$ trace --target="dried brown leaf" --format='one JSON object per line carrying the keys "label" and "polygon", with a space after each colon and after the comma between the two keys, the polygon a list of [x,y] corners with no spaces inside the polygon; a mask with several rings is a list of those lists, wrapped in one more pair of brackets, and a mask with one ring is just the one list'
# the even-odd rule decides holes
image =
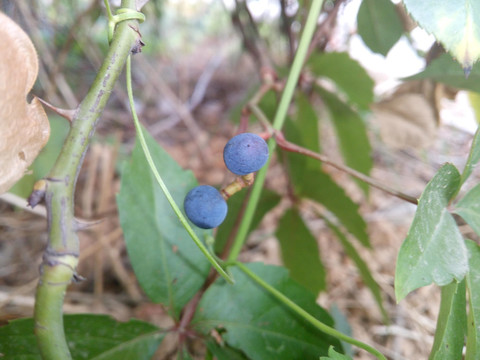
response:
{"label": "dried brown leaf", "polygon": [[407,93],[397,95],[386,101],[373,105],[373,121],[379,126],[382,139],[386,144],[394,148],[402,149],[407,148],[420,149],[430,145],[435,137],[437,126],[435,112],[431,102],[429,102],[425,96],[419,93]]}
{"label": "dried brown leaf", "polygon": [[0,12],[0,48],[2,52],[0,59],[0,187],[0,194],[6,191],[18,181],[46,143],[49,137],[50,131],[48,119],[39,100],[35,97],[29,105],[25,98],[33,86],[38,73],[38,61],[35,49],[27,34],[14,22],[4,14]]}

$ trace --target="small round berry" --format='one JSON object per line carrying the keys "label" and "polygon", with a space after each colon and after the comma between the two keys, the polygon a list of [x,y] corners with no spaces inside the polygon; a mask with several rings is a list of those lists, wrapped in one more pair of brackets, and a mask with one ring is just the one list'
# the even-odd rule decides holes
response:
{"label": "small round berry", "polygon": [[243,133],[238,135],[237,135],[228,141],[224,149],[224,161],[228,169],[233,173],[237,175],[246,175],[257,171],[265,165],[269,157],[269,151],[268,146],[264,139],[257,135],[252,133]]}
{"label": "small round berry", "polygon": [[200,185],[189,191],[184,200],[184,207],[187,217],[197,226],[204,229],[214,228],[220,225],[225,219],[228,210],[227,203],[218,190],[211,186],[207,185]]}

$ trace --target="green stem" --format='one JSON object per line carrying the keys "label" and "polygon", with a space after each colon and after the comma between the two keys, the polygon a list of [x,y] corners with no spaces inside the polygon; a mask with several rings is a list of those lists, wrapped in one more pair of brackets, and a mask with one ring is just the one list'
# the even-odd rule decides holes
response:
{"label": "green stem", "polygon": [[386,357],[376,349],[360,341],[350,337],[323,323],[303,309],[279,291],[264,281],[242,263],[237,261],[233,263],[235,265],[250,278],[297,314],[303,318],[319,330],[338,339],[346,342],[365,350],[374,355],[379,359],[386,360]]}
{"label": "green stem", "polygon": [[159,173],[154,162],[144,137],[142,128],[135,110],[132,87],[131,80],[131,57],[128,57],[126,65],[126,78],[127,92],[138,139],[150,168],[156,180],[168,201],[174,212],[190,236],[208,260],[221,276],[227,280],[231,284],[233,284],[233,280],[225,271],[208,250],[198,237],[179,208]]}
{"label": "green stem", "polygon": [[[36,294],[34,314],[35,320],[35,332],[42,357],[49,360],[63,360],[71,358],[64,332],[62,306],[66,289],[75,275],[78,262],[79,244],[77,233],[78,226],[74,218],[74,194],[77,177],[97,123],[111,93],[115,83],[133,46],[139,41],[139,35],[132,27],[138,26],[137,21],[124,21],[118,25],[109,50],[101,67],[89,91],[73,116],[71,128],[60,155],[46,179],[48,184],[45,196],[49,237],[48,243],[41,266],[39,283]],[[122,0],[122,7],[135,10],[135,0]]]}
{"label": "green stem", "polygon": [[[318,18],[323,4],[323,0],[313,0],[292,66],[274,119],[273,126],[273,130],[281,130],[285,121],[288,109],[290,104],[303,66],[307,56],[309,45],[313,36],[317,23]],[[265,180],[270,158],[265,165],[258,173],[251,192],[250,198],[236,236],[227,261],[235,261],[240,253],[249,231]],[[273,154],[276,146],[275,139],[271,138],[268,143],[270,154]]]}

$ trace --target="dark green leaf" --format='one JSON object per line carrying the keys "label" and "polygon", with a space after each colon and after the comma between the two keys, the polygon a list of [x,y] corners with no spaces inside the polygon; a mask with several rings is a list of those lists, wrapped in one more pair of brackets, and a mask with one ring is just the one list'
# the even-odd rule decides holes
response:
{"label": "dark green leaf", "polygon": [[428,184],[421,196],[414,219],[407,236],[400,249],[397,262],[395,276],[395,290],[397,301],[401,300],[410,292],[419,287],[427,285],[433,282],[440,286],[446,285],[454,280],[461,281],[468,271],[468,257],[464,241],[452,216],[446,208],[453,195],[455,195],[460,185],[460,175],[457,169],[451,164],[445,164]]}
{"label": "dark green leaf", "polygon": [[241,350],[234,349],[225,344],[220,345],[214,341],[208,341],[206,345],[209,351],[215,356],[216,360],[249,360]]}
{"label": "dark green leaf", "polygon": [[480,70],[476,67],[473,68],[468,78],[466,78],[464,73],[461,68],[448,54],[444,54],[431,62],[423,71],[410,77],[403,79],[406,80],[431,79],[436,81],[456,88],[468,90],[476,92],[480,92]]}
{"label": "dark green leaf", "polygon": [[357,267],[364,282],[370,290],[376,302],[383,317],[384,322],[387,323],[389,322],[389,318],[387,313],[384,307],[380,288],[378,284],[373,277],[371,272],[368,266],[360,256],[355,248],[341,230],[329,221],[326,218],[325,220],[330,228],[335,234],[340,241],[346,253],[354,262]]}
{"label": "dark green leaf", "polygon": [[[202,285],[209,271],[209,263],[189,236],[174,213],[163,193],[154,178],[137,141],[130,160],[123,169],[121,187],[117,200],[121,225],[125,236],[128,254],[137,278],[146,293],[152,301],[164,304],[176,315]],[[147,143],[155,163],[158,169],[177,204],[183,204],[185,194],[198,183],[190,171],[184,171],[155,141],[148,133],[144,131]],[[211,231],[195,229],[200,239],[211,234]]]}
{"label": "dark green leaf", "polygon": [[[228,201],[228,213],[226,218],[218,229],[215,239],[215,251],[220,254],[231,235],[235,234],[237,224],[241,219],[242,211],[249,191],[245,189],[231,197]],[[280,202],[281,198],[278,194],[267,189],[263,189],[257,208],[256,207],[255,215],[252,221],[249,232],[257,228],[264,216]]]}
{"label": "dark green leaf", "polygon": [[[310,100],[304,94],[299,92],[296,97],[296,107],[297,109],[295,118],[291,121],[295,122],[295,126],[298,131],[302,142],[302,146],[315,152],[319,152],[320,149],[318,118]],[[307,163],[313,164],[313,168],[318,168],[318,161],[310,158]]]}
{"label": "dark green leaf", "polygon": [[345,93],[349,103],[354,104],[361,109],[367,110],[374,99],[374,82],[363,67],[356,61],[351,58],[347,53],[333,53],[313,54],[308,63],[315,75],[328,78],[335,82],[341,92]]}
{"label": "dark green leaf", "polygon": [[455,212],[463,218],[472,228],[480,237],[480,184],[478,184],[463,196],[464,197],[456,204],[455,208]]}
{"label": "dark green leaf", "polygon": [[409,13],[418,23],[423,28],[435,37],[437,41],[441,43],[464,68],[470,68],[480,55],[480,29],[478,26],[478,20],[480,17],[480,3],[476,0],[467,0],[463,1],[451,0],[444,0],[440,2],[436,0],[404,0],[404,3]]}
{"label": "dark green leaf", "polygon": [[[299,196],[309,198],[320,203],[333,213],[351,234],[353,234],[365,247],[371,247],[366,230],[366,223],[360,215],[358,211],[358,205],[353,202],[346,194],[344,190],[331,179],[331,177],[320,169],[320,162],[317,169],[308,169],[306,156],[295,153],[287,152],[289,174],[292,181]],[[303,146],[302,140],[298,134],[298,130],[292,122],[286,122],[286,132],[290,141]]]}
{"label": "dark green leaf", "polygon": [[[333,94],[318,87],[316,87],[329,110],[336,133],[339,141],[342,154],[345,161],[348,166],[365,174],[369,174],[373,166],[373,161],[371,155],[371,148],[365,124],[363,120],[358,113],[353,110],[339,99]],[[364,192],[367,194],[369,188],[367,183],[355,179]]]}
{"label": "dark green leaf", "polygon": [[339,353],[335,351],[333,346],[331,346],[328,351],[328,357],[320,357],[320,360],[352,360],[352,358],[346,355]]}
{"label": "dark green leaf", "polygon": [[[112,318],[104,315],[66,315],[64,319],[65,333],[73,359],[78,360],[88,359],[95,360],[150,359],[153,355],[163,339],[164,335],[158,328],[150,324],[135,320],[124,323],[116,321]],[[4,355],[1,359],[10,360],[41,360],[34,332],[34,323],[33,318],[14,320],[0,329],[0,353]]]}
{"label": "dark green leaf", "polygon": [[[237,268],[232,268],[232,274],[236,281],[234,285],[230,285],[221,279],[217,280],[206,292],[199,304],[198,311],[193,323],[202,333],[209,333],[212,329],[217,328],[226,343],[231,347],[242,350],[250,359],[255,360],[274,359],[278,360],[313,359],[317,360],[319,356],[327,354],[328,347],[332,345],[341,350],[341,346],[338,340],[324,334],[295,314],[275,298],[255,283]],[[291,299],[301,307],[315,317],[326,324],[332,326],[333,321],[326,311],[316,304],[315,296],[288,277],[288,271],[284,268],[256,263],[248,264],[248,268],[265,281]]]}
{"label": "dark green leaf", "polygon": [[297,188],[300,195],[316,201],[323,205],[336,216],[349,232],[355,236],[365,247],[371,247],[366,228],[366,224],[358,211],[358,206],[345,194],[344,190],[333,181],[330,176],[320,170],[300,173],[304,177],[302,183],[296,183]]}
{"label": "dark green leaf", "polygon": [[466,308],[466,303],[465,280],[460,283],[454,282],[448,285],[442,287],[441,296],[441,302],[433,346],[429,359],[432,360],[462,360],[462,351],[464,343],[464,336],[467,323]]}
{"label": "dark green leaf", "polygon": [[192,355],[191,355],[186,347],[183,347],[179,352],[177,356],[177,359],[180,360],[193,360],[193,359]]}
{"label": "dark green leaf", "polygon": [[480,127],[478,127],[473,139],[468,158],[463,171],[462,175],[462,179],[461,183],[463,184],[468,178],[473,170],[474,166],[477,164],[480,159]]}
{"label": "dark green leaf", "polygon": [[258,105],[265,115],[270,121],[273,121],[277,109],[279,98],[278,100],[278,95],[275,91],[271,90],[272,91],[269,91],[263,96]]}
{"label": "dark green leaf", "polygon": [[365,44],[374,52],[386,56],[389,51],[400,38],[403,33],[403,26],[393,3],[389,0],[363,0],[358,12],[357,18],[358,28],[358,33],[362,38]]}
{"label": "dark green leaf", "polygon": [[311,233],[296,210],[291,208],[283,216],[280,220],[275,234],[280,244],[283,263],[289,269],[291,277],[302,285],[316,295],[326,287],[326,274],[325,269],[321,261],[319,249],[316,239]]}
{"label": "dark green leaf", "polygon": [[467,281],[467,288],[469,300],[469,307],[467,333],[466,360],[477,360],[480,356],[480,247],[474,242],[470,240],[466,240],[466,245],[469,252],[469,272],[466,277]]}

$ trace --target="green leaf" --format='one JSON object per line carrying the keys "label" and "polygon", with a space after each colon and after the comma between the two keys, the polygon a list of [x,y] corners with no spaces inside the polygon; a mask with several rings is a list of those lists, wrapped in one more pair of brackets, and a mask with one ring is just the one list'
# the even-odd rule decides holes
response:
{"label": "green leaf", "polygon": [[[320,203],[336,216],[349,232],[355,236],[364,246],[371,247],[366,229],[366,224],[359,212],[359,206],[352,201],[341,187],[333,181],[331,177],[320,169],[320,161],[317,169],[313,169],[307,168],[307,159],[304,155],[288,152],[287,155],[289,174],[296,191],[299,196],[309,198]],[[302,140],[294,123],[288,121],[285,128],[289,140],[299,145],[303,146]]]}
{"label": "green leaf", "polygon": [[328,357],[320,357],[320,360],[352,360],[352,358],[346,355],[344,355],[335,351],[333,346],[330,346],[330,347],[328,351]]}
{"label": "green leaf", "polygon": [[471,68],[473,64],[480,56],[480,29],[478,25],[478,20],[480,17],[480,3],[476,0],[467,0],[463,1],[451,0],[445,0],[440,2],[436,0],[404,0],[404,3],[409,13],[418,23],[423,28],[435,37],[438,42],[440,42],[465,69]]}
{"label": "green leaf", "polygon": [[457,192],[460,182],[460,175],[457,169],[451,164],[445,164],[428,184],[421,196],[414,219],[407,236],[400,249],[397,261],[395,276],[395,290],[397,301],[401,300],[410,292],[419,287],[427,285],[433,282],[440,286],[446,285],[454,280],[461,281],[468,271],[468,257],[464,241],[452,216],[446,208],[453,195]]}
{"label": "green leaf", "polygon": [[[119,322],[108,316],[102,315],[80,315],[64,315],[64,323],[66,336],[73,359],[78,360],[88,359],[95,360],[150,359],[153,355],[163,339],[164,335],[158,328],[150,324],[136,320],[131,320],[125,323]],[[4,355],[1,359],[10,360],[41,360],[34,332],[34,320],[30,318],[11,321],[8,325],[0,328],[0,353]]]}
{"label": "green leaf", "polygon": [[186,346],[184,346],[179,352],[177,356],[177,359],[180,360],[195,360],[189,352]]}
{"label": "green leaf", "polygon": [[468,92],[468,99],[471,107],[474,113],[477,124],[479,124],[480,122],[480,94],[472,91]]}
{"label": "green leaf", "polygon": [[274,117],[277,110],[278,102],[279,102],[278,93],[272,90],[270,90],[262,97],[258,105],[268,119],[272,120]]}
{"label": "green leaf", "polygon": [[[177,316],[182,308],[202,285],[208,274],[210,265],[181,224],[154,178],[147,163],[138,141],[129,160],[123,169],[120,192],[117,197],[120,221],[124,233],[128,254],[137,278],[143,289],[152,301],[164,304]],[[184,171],[155,141],[148,133],[143,131],[154,161],[177,204],[183,204],[185,194],[198,183],[190,171]],[[195,229],[200,239],[211,235],[211,231]]]}
{"label": "green leaf", "polygon": [[[255,283],[237,268],[232,268],[232,274],[236,281],[234,285],[230,285],[220,278],[208,289],[200,302],[196,316],[192,324],[202,332],[208,334],[214,327],[218,330],[226,344],[234,348],[242,350],[249,359],[255,360],[274,359],[278,360],[313,359],[317,360],[319,356],[327,354],[328,347],[332,345],[341,350],[341,346],[338,340],[326,335],[292,312],[284,305]],[[313,316],[331,327],[333,322],[326,311],[316,304],[314,295],[299,285],[288,277],[288,272],[285,268],[255,263],[246,266],[258,276],[294,301]]]}
{"label": "green leaf", "polygon": [[67,120],[58,116],[49,116],[50,128],[50,136],[47,143],[36,158],[30,167],[32,173],[24,176],[8,191],[24,198],[28,198],[32,190],[34,182],[46,176],[53,166],[63,146],[64,141],[69,131],[69,125]]}
{"label": "green leaf", "polygon": [[467,239],[466,244],[469,254],[469,272],[466,277],[467,283],[467,288],[469,300],[469,307],[467,333],[466,355],[465,360],[477,360],[480,356],[480,247],[473,241]]}
{"label": "green leaf", "polygon": [[[288,122],[293,121],[298,132],[298,136],[301,140],[302,146],[315,152],[319,152],[320,149],[318,118],[311,102],[304,93],[298,92],[296,98],[296,109],[297,109],[295,118],[291,120],[287,119]],[[306,166],[317,169],[319,165],[318,161],[309,157],[306,161]]]}
{"label": "green leaf", "polygon": [[361,243],[365,247],[371,248],[371,246],[368,235],[366,231],[366,223],[360,215],[358,206],[345,194],[344,190],[333,181],[330,176],[320,170],[300,173],[304,177],[303,181],[295,184],[299,194],[303,197],[306,197],[316,201],[325,206],[328,210],[332,212],[351,234],[355,236]]}
{"label": "green leaf", "polygon": [[363,67],[357,61],[350,58],[349,53],[345,53],[331,52],[333,53],[313,54],[309,60],[308,65],[316,76],[329,78],[338,86],[339,90],[345,94],[349,103],[353,104],[364,110],[368,110],[370,105],[374,99],[374,82]]}
{"label": "green leaf", "polygon": [[[352,338],[352,329],[349,323],[347,318],[334,302],[330,308],[330,314],[334,320],[335,324],[335,329],[348,336]],[[341,343],[343,347],[345,355],[352,357],[353,356],[352,345],[342,340],[341,339]]]}
{"label": "green leaf", "polygon": [[363,0],[357,15],[358,33],[366,45],[374,52],[386,56],[389,51],[400,38],[403,33],[403,25],[398,15],[394,4],[389,0]]}
{"label": "green leaf", "polygon": [[383,305],[383,301],[381,291],[379,285],[373,277],[371,272],[368,266],[358,253],[354,246],[353,246],[348,239],[340,229],[332,223],[326,219],[324,219],[329,227],[335,234],[341,243],[346,253],[354,262],[357,267],[364,282],[370,290],[376,302],[383,317],[384,323],[389,323],[389,319],[388,314],[385,309]]}
{"label": "green leaf", "polygon": [[464,195],[464,196],[456,205],[454,211],[464,219],[480,237],[480,184],[477,185]]}
{"label": "green leaf", "polygon": [[431,79],[455,88],[468,90],[476,92],[480,92],[480,70],[474,67],[467,79],[464,73],[455,61],[448,54],[444,54],[434,60],[421,72],[412,76],[402,79],[405,80],[410,80]]}
{"label": "green leaf", "polygon": [[[242,210],[243,210],[248,193],[248,189],[243,189],[241,192],[237,193],[228,200],[228,211],[227,216],[223,223],[218,228],[215,238],[215,252],[220,254],[231,235],[235,233],[236,228],[241,218]],[[277,193],[267,189],[263,189],[258,205],[255,212],[255,216],[252,221],[249,232],[257,228],[264,216],[280,202],[281,198]]]}
{"label": "green leaf", "polygon": [[215,356],[216,360],[249,360],[241,350],[234,349],[225,344],[221,345],[212,340],[206,343],[208,350]]}
{"label": "green leaf", "polygon": [[480,159],[480,127],[478,127],[473,139],[468,158],[463,171],[462,174],[462,179],[461,183],[463,184],[468,178],[472,172],[474,170],[473,169]]}
{"label": "green leaf", "polygon": [[464,343],[464,336],[467,323],[466,308],[465,280],[460,283],[454,282],[441,288],[441,301],[440,308],[435,335],[433,347],[428,360],[462,360],[462,351]]}
{"label": "green leaf", "polygon": [[280,220],[275,234],[280,244],[283,263],[289,269],[291,278],[295,280],[309,290],[315,295],[326,288],[326,273],[320,257],[320,251],[316,239],[311,233],[296,210],[291,208],[287,210]]}
{"label": "green leaf", "polygon": [[[371,155],[372,150],[369,141],[365,124],[363,120],[358,113],[353,110],[346,104],[341,101],[336,95],[317,87],[317,89],[329,110],[336,133],[339,141],[342,154],[345,161],[348,166],[365,174],[369,174],[373,166],[373,161]],[[355,179],[362,190],[368,195],[368,184],[359,180]]]}

